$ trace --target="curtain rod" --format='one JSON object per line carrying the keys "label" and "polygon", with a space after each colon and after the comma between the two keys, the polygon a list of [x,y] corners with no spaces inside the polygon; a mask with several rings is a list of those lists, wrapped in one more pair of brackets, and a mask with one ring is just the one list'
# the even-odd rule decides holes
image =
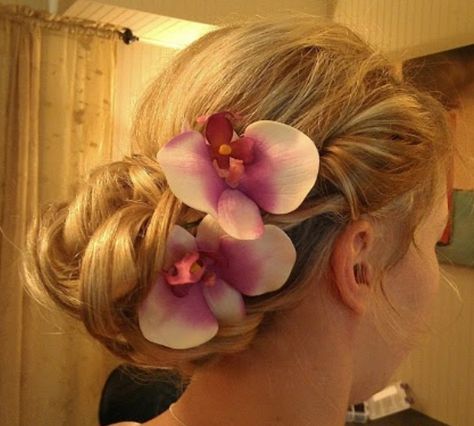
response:
{"label": "curtain rod", "polygon": [[128,28],[123,28],[123,32],[119,32],[122,40],[126,45],[131,44],[137,41],[139,41],[139,37],[133,34],[132,30]]}
{"label": "curtain rod", "polygon": [[[119,31],[120,36],[122,40],[125,44],[130,44],[134,42],[139,41],[139,38],[133,34],[132,30],[128,28],[124,28],[122,33]],[[49,13],[54,15],[59,13],[58,12],[58,0],[48,0],[48,9]]]}
{"label": "curtain rod", "polygon": [[83,31],[87,34],[93,32],[107,38],[119,36],[122,41],[128,45],[140,40],[139,37],[133,34],[130,28],[119,26],[112,24],[69,16],[51,14],[48,10],[34,9],[25,5],[10,4],[6,5],[0,3],[0,18],[18,22],[22,22],[26,20],[30,20],[43,26],[56,29],[67,25],[71,31],[76,32],[79,30]]}

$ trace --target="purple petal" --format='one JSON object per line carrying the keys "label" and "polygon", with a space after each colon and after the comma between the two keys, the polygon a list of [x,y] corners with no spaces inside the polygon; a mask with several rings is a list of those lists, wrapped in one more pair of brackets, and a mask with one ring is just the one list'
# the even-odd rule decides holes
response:
{"label": "purple petal", "polygon": [[220,195],[227,186],[217,174],[213,166],[209,149],[202,135],[195,131],[189,131],[181,134],[172,139],[158,152],[157,159],[163,170],[171,190],[179,199],[192,208],[216,215],[217,203]]}
{"label": "purple petal", "polygon": [[296,260],[296,251],[289,237],[278,227],[271,225],[265,225],[263,236],[259,239],[248,241],[237,240],[228,236],[221,239],[220,251],[227,260],[227,264],[221,266],[220,277],[232,286],[245,295],[254,296],[277,290],[284,285],[290,274]]}
{"label": "purple petal", "polygon": [[246,164],[252,163],[253,159],[253,149],[255,142],[251,138],[243,137],[235,141],[231,144],[232,152],[231,157],[242,160]]}
{"label": "purple petal", "polygon": [[205,285],[203,292],[209,307],[219,322],[223,322],[228,323],[237,322],[243,319],[246,313],[245,306],[241,293],[222,280],[217,279],[214,286],[209,287]]}
{"label": "purple petal", "polygon": [[255,158],[253,163],[246,166],[246,171],[240,182],[239,188],[259,205],[265,211],[276,214],[283,214],[294,210],[298,207],[315,184],[319,168],[319,155],[314,143],[307,135],[292,127],[282,123],[264,120],[253,123],[246,128],[245,136],[255,140],[254,154]]}
{"label": "purple petal", "polygon": [[195,251],[197,251],[197,246],[196,241],[193,235],[180,226],[176,225],[172,227],[167,240],[167,245],[164,262],[164,269],[167,270],[177,261],[184,257],[188,253]]}
{"label": "purple petal", "polygon": [[140,328],[144,337],[148,340],[174,349],[185,349],[198,346],[212,339],[218,331],[218,324],[204,297],[201,284],[194,284],[187,295],[183,297],[178,297],[173,294],[161,275],[145,299],[139,309],[138,315]]}
{"label": "purple petal", "polygon": [[218,212],[217,217],[219,224],[225,232],[235,238],[246,240],[258,238],[263,234],[263,224],[259,208],[251,199],[238,190],[230,189],[226,189],[222,194],[218,202]]}

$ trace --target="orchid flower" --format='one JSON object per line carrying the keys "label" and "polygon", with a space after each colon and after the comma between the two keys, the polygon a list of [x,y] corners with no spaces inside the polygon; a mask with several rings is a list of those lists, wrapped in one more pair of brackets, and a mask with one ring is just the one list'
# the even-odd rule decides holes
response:
{"label": "orchid flower", "polygon": [[200,345],[215,337],[219,324],[232,323],[241,320],[246,314],[244,301],[242,295],[255,296],[277,290],[285,283],[294,265],[296,258],[296,251],[289,237],[279,228],[273,225],[265,225],[262,237],[255,240],[237,240],[224,233],[213,217],[207,215],[198,226],[196,237],[183,228],[176,225],[172,228],[168,237],[163,270],[158,276],[149,293],[139,308],[139,325],[143,335],[148,340],[175,349],[185,349]]}
{"label": "orchid flower", "polygon": [[171,190],[179,199],[192,208],[205,212],[215,217],[224,231],[235,238],[246,240],[259,238],[265,230],[260,210],[275,214],[284,214],[295,210],[302,202],[316,182],[319,166],[319,155],[314,143],[308,136],[295,128],[280,122],[266,120],[254,122],[246,128],[241,138],[234,131],[231,119],[236,117],[229,112],[220,112],[207,117],[204,135],[194,130],[185,131],[172,139],[158,152],[157,159],[165,174]]}

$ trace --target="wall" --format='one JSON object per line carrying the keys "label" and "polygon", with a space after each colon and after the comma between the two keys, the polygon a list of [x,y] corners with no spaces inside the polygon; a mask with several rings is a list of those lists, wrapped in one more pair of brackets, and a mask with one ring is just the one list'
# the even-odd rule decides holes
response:
{"label": "wall", "polygon": [[159,2],[152,0],[135,0],[132,5],[129,0],[98,0],[104,3],[141,10],[152,13],[205,23],[215,24],[219,25],[223,22],[227,22],[234,16],[241,16],[241,17],[259,14],[263,15],[279,11],[291,9],[297,11],[310,13],[318,15],[327,16],[329,12],[329,0],[257,0],[259,1],[249,0],[230,1],[224,0],[203,0],[199,1],[195,0],[162,0]]}
{"label": "wall", "polygon": [[337,0],[334,11],[334,20],[347,24],[374,45],[384,50],[393,57],[405,59],[429,54],[465,45],[474,42],[474,2],[469,0]]}
{"label": "wall", "polygon": [[120,44],[118,51],[117,62],[117,74],[114,103],[115,107],[114,142],[114,151],[113,155],[114,159],[119,159],[126,155],[130,155],[130,142],[129,138],[132,121],[134,117],[134,111],[137,101],[147,86],[159,72],[171,59],[176,51],[172,49],[157,46],[139,42],[130,45]]}

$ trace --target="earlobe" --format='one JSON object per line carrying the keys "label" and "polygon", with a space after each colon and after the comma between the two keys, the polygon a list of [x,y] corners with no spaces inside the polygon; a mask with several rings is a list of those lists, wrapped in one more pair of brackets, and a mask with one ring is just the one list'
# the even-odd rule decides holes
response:
{"label": "earlobe", "polygon": [[367,261],[373,242],[374,233],[372,224],[364,220],[359,220],[348,225],[335,241],[331,258],[331,266],[334,283],[341,301],[343,303],[356,314],[361,315],[365,312],[367,306],[370,289],[370,282],[371,276],[369,263]]}

